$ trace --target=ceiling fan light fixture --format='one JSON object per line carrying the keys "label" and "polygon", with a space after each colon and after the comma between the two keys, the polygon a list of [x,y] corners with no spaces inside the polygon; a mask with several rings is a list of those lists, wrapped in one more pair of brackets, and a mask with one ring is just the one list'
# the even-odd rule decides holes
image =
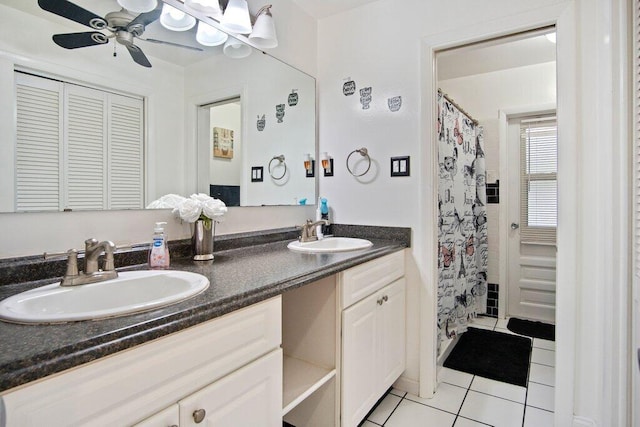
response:
{"label": "ceiling fan light fixture", "polygon": [[221,19],[223,15],[222,10],[218,1],[219,0],[185,0],[184,3],[187,6],[193,9],[206,14],[211,17],[217,20]]}
{"label": "ceiling fan light fixture", "polygon": [[249,39],[256,47],[263,48],[274,48],[278,46],[275,25],[270,9],[273,5],[267,5],[260,9],[258,12],[252,33],[250,34]]}
{"label": "ceiling fan light fixture", "polygon": [[149,12],[153,10],[157,7],[157,0],[117,0],[118,4],[125,9],[131,12],[138,13],[144,13]]}
{"label": "ceiling fan light fixture", "polygon": [[248,45],[230,36],[223,47],[223,52],[227,57],[235,59],[245,58],[251,54],[252,50],[251,46]]}
{"label": "ceiling fan light fixture", "polygon": [[180,10],[167,4],[164,4],[160,18],[161,25],[167,29],[173,31],[186,31],[194,27],[196,23],[196,19]]}
{"label": "ceiling fan light fixture", "polygon": [[252,29],[251,24],[251,20],[246,0],[229,0],[228,4],[224,12],[222,19],[220,23],[225,29],[238,34],[250,34]]}
{"label": "ceiling fan light fixture", "polygon": [[210,25],[200,21],[197,28],[196,39],[199,44],[206,46],[217,46],[222,44],[226,42],[228,38],[227,34]]}

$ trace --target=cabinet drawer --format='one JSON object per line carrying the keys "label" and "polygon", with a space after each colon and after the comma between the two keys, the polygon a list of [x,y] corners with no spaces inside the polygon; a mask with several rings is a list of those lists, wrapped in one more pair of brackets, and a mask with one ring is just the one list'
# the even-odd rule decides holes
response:
{"label": "cabinet drawer", "polygon": [[109,426],[131,424],[142,420],[170,406],[186,396],[275,349],[281,345],[281,298],[277,297],[231,313],[176,333],[59,374],[2,395],[6,411],[6,426]]}
{"label": "cabinet drawer", "polygon": [[[180,427],[197,427],[202,421],[204,426],[269,427],[278,427],[282,425],[282,373],[283,365],[282,350],[278,349],[243,367],[229,375],[180,401]],[[195,417],[199,413],[200,420]]]}
{"label": "cabinet drawer", "polygon": [[358,301],[364,298],[404,275],[404,251],[399,251],[394,253],[352,268],[340,273],[342,309],[346,308]]}

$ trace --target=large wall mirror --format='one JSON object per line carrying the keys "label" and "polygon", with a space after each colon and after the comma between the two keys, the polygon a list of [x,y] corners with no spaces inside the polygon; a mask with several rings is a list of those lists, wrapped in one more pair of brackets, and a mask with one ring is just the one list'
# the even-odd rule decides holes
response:
{"label": "large wall mirror", "polygon": [[[298,205],[315,201],[315,177],[304,168],[305,157],[314,156],[316,143],[315,79],[308,75],[255,48],[232,37],[224,44],[209,46],[197,42],[198,22],[188,31],[171,31],[162,26],[159,18],[147,24],[131,49],[113,39],[87,39],[93,31],[111,36],[109,29],[93,30],[76,20],[43,10],[36,0],[0,0],[0,131],[3,135],[0,147],[0,212],[125,209],[140,209],[164,194],[204,192],[223,199],[230,206]],[[73,4],[106,19],[122,9],[116,0],[73,0]],[[165,1],[200,19],[211,19],[176,0]],[[261,5],[249,3],[252,16]],[[139,143],[123,145],[125,140],[138,138]],[[57,43],[51,37],[62,33]],[[89,35],[65,36],[81,32]],[[116,19],[133,19],[116,15]],[[71,49],[58,46],[67,43]]]}

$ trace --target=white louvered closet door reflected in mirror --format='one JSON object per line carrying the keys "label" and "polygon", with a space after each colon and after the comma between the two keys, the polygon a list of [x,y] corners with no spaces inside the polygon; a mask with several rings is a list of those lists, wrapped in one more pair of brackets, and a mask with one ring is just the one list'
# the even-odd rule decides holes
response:
{"label": "white louvered closet door reflected in mirror", "polygon": [[144,183],[143,168],[144,138],[144,104],[142,99],[23,73],[16,71],[16,118],[15,163],[10,164],[3,174],[12,182],[13,193],[0,199],[3,210],[19,212],[40,211],[126,209],[139,209],[143,207]]}

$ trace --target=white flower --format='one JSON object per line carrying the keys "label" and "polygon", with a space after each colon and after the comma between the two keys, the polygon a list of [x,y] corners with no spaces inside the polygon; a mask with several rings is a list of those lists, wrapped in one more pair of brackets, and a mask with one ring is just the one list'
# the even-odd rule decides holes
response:
{"label": "white flower", "polygon": [[167,194],[152,202],[147,206],[147,209],[174,209],[178,207],[186,198],[182,196],[175,194]]}
{"label": "white flower", "polygon": [[203,214],[208,217],[215,220],[219,220],[227,211],[227,206],[220,200],[211,198],[204,203],[203,208]]}
{"label": "white flower", "polygon": [[185,199],[178,207],[174,209],[174,213],[178,212],[180,218],[188,222],[194,222],[199,219],[202,212],[202,203],[196,200],[192,199]]}

